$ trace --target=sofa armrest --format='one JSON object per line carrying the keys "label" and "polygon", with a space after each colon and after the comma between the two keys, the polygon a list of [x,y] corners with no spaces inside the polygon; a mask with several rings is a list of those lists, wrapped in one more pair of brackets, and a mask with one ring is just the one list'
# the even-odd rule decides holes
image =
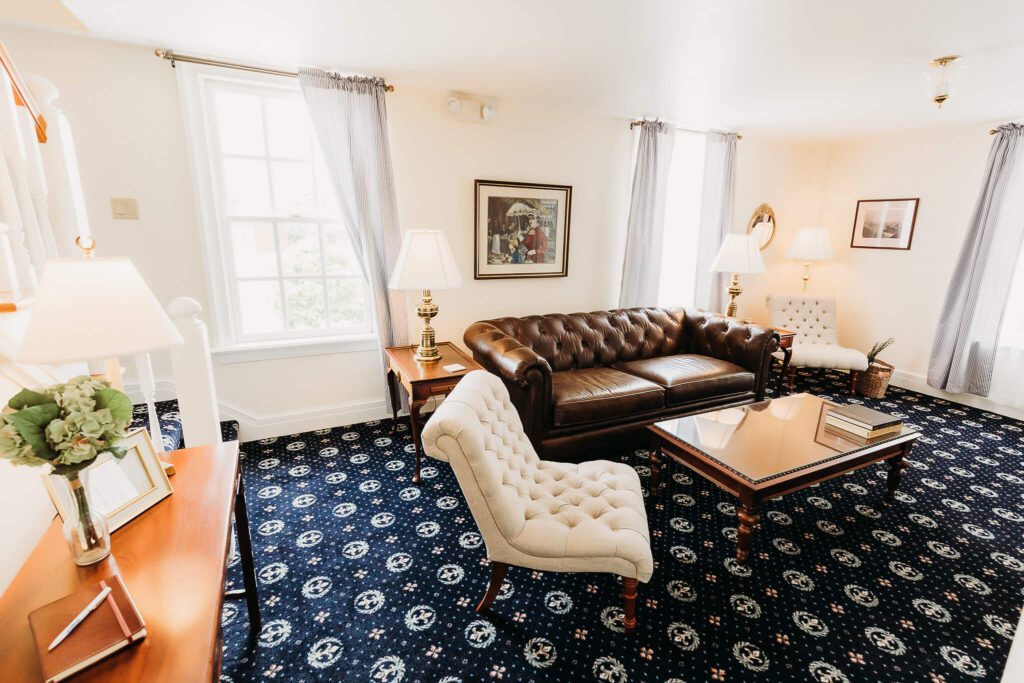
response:
{"label": "sofa armrest", "polygon": [[552,389],[551,378],[552,370],[547,360],[491,323],[478,322],[471,325],[464,334],[464,342],[476,361],[489,371],[502,379],[519,414],[525,430],[537,450],[550,422]]}
{"label": "sofa armrest", "polygon": [[780,336],[775,330],[757,325],[745,323],[708,312],[687,310],[683,332],[689,352],[709,356],[734,363],[755,374],[757,395],[763,399],[772,361],[772,354],[779,348]]}

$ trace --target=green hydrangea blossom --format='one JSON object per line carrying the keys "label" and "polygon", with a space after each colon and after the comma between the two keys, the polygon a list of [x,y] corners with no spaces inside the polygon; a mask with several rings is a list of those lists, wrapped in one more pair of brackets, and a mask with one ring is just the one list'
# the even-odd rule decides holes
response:
{"label": "green hydrangea blossom", "polygon": [[123,393],[110,388],[109,383],[85,375],[44,389],[37,392],[23,390],[8,403],[16,412],[0,416],[0,455],[18,465],[31,466],[50,465],[61,474],[72,474],[90,463],[101,453],[108,452],[117,457],[123,456],[123,451],[116,446],[126,435],[125,429],[131,419],[131,403]]}

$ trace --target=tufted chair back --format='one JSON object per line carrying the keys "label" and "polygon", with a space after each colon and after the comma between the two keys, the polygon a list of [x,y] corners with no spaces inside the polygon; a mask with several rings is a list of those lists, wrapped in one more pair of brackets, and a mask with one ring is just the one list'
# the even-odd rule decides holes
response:
{"label": "tufted chair back", "polygon": [[771,317],[771,325],[792,331],[796,333],[794,341],[804,344],[822,344],[835,345],[839,344],[836,311],[836,302],[834,298],[803,295],[792,295],[772,294],[766,298]]}
{"label": "tufted chair back", "polygon": [[530,500],[529,489],[540,479],[539,458],[524,431],[516,409],[510,401],[508,392],[499,378],[482,369],[467,374],[434,413],[423,432],[423,448],[427,455],[451,464],[489,549],[496,540],[495,531],[503,539],[513,538],[520,533],[527,520],[526,501]]}
{"label": "tufted chair back", "polygon": [[532,350],[547,361],[553,371],[561,371],[611,365],[615,363],[681,353],[682,334],[685,313],[682,308],[665,309],[657,308],[633,308],[585,313],[534,315],[518,318],[510,317],[487,321]]}

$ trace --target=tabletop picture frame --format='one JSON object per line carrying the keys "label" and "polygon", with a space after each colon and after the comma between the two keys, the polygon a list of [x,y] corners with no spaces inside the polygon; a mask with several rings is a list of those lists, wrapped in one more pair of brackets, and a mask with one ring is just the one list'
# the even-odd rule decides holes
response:
{"label": "tabletop picture frame", "polygon": [[901,198],[899,199],[875,199],[858,201],[851,240],[851,248],[910,250],[920,198]]}
{"label": "tabletop picture frame", "polygon": [[[126,451],[124,458],[118,460],[107,454],[102,454],[88,468],[89,472],[88,487],[90,499],[97,510],[105,514],[108,520],[109,530],[113,532],[171,494],[173,489],[162,464],[146,429],[140,428],[130,432],[118,445]],[[45,486],[61,519],[65,519],[72,502],[61,494],[63,487],[55,486],[53,479],[61,475],[51,474],[43,476]]]}
{"label": "tabletop picture frame", "polygon": [[474,279],[528,278],[533,277],[567,277],[572,191],[572,186],[519,182],[475,180],[474,220]]}

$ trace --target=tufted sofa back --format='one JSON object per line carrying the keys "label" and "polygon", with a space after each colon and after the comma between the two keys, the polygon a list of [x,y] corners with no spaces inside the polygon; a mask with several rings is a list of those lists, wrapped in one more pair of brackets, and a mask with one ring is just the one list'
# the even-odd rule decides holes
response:
{"label": "tufted sofa back", "polygon": [[836,302],[834,298],[803,295],[792,295],[772,294],[766,298],[773,326],[796,332],[795,342],[818,344],[839,344],[836,311]]}
{"label": "tufted sofa back", "polygon": [[657,308],[634,308],[586,313],[534,315],[519,318],[509,317],[486,321],[532,350],[547,361],[553,371],[560,371],[610,365],[614,363],[680,353],[685,352],[681,347],[685,313],[682,308],[665,309]]}

